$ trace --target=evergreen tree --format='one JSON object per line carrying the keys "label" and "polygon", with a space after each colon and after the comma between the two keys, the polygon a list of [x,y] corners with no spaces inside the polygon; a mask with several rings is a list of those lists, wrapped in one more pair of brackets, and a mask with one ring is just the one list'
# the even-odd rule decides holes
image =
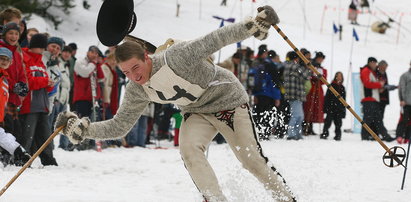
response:
{"label": "evergreen tree", "polygon": [[[20,9],[26,16],[28,19],[32,14],[36,14],[45,18],[51,20],[57,30],[59,25],[63,20],[61,16],[65,14],[68,15],[70,14],[70,10],[76,6],[74,3],[75,0],[2,0],[2,2],[0,5],[0,11],[8,7],[14,7]],[[87,10],[90,6],[87,0],[83,0],[83,6]],[[89,5],[85,7],[84,5]]]}

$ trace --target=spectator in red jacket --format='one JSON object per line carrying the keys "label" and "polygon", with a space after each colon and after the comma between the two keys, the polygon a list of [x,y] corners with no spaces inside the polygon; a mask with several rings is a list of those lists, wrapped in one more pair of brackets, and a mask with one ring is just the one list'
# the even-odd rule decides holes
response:
{"label": "spectator in red jacket", "polygon": [[[385,81],[379,81],[376,73],[377,65],[377,60],[373,57],[369,57],[367,63],[360,71],[360,76],[363,87],[363,93],[361,103],[363,107],[363,120],[377,135],[379,134],[383,136],[382,140],[389,142],[395,140],[388,134],[386,129],[383,124],[382,119],[383,117],[380,108],[380,96],[379,92],[384,86]],[[361,133],[362,140],[374,140],[370,134],[363,127]]]}
{"label": "spectator in red jacket", "polygon": [[[73,98],[74,110],[78,113],[79,117],[90,117],[94,121],[100,118],[95,107],[96,102],[101,99],[101,89],[99,83],[102,83],[104,80],[104,74],[101,68],[101,64],[98,63],[99,52],[100,50],[95,46],[90,46],[86,57],[81,59],[76,60],[74,71],[74,77]],[[90,141],[86,140],[81,144],[75,147],[79,150],[92,149],[95,145],[94,140]],[[92,88],[92,83],[96,84],[93,90]],[[92,114],[93,110],[93,108],[96,114]],[[96,93],[93,100],[93,93]],[[95,103],[92,103],[94,99]]]}
{"label": "spectator in red jacket", "polygon": [[[24,165],[31,157],[19,143],[17,142],[15,137],[6,130],[5,131],[4,116],[5,109],[7,102],[9,93],[8,92],[8,84],[7,77],[8,79],[8,74],[6,70],[12,63],[12,52],[8,49],[2,46],[0,49],[0,148],[0,152],[2,148],[10,154],[8,154],[1,152],[0,155],[0,161],[5,165],[10,164],[14,164],[18,166]],[[12,154],[14,158],[9,158]]]}
{"label": "spectator in red jacket", "polygon": [[[74,94],[73,98],[74,110],[78,113],[80,117],[87,117],[91,116],[92,111],[91,111],[93,103],[92,102],[92,91],[95,90],[96,92],[96,99],[99,99],[101,96],[100,88],[96,85],[96,89],[91,90],[91,79],[95,79],[96,84],[101,81],[104,79],[104,74],[97,62],[99,50],[96,46],[90,46],[86,57],[81,59],[77,59],[74,69]],[[98,76],[94,77],[94,72]]]}
{"label": "spectator in red jacket", "polygon": [[6,125],[10,128],[10,132],[16,137],[19,142],[22,137],[22,132],[20,123],[18,119],[18,112],[21,105],[25,95],[27,94],[28,90],[25,72],[23,66],[22,52],[18,44],[18,40],[20,35],[20,27],[15,22],[11,22],[3,25],[3,38],[0,42],[0,47],[4,47],[8,49],[12,52],[13,56],[13,62],[7,70],[8,76],[9,93],[9,97],[6,109],[6,114],[5,121]]}
{"label": "spectator in red jacket", "polygon": [[[34,153],[49,137],[51,133],[48,118],[49,108],[48,92],[52,90],[54,84],[53,80],[49,78],[44,64],[42,61],[42,55],[47,45],[47,37],[42,34],[37,34],[32,37],[28,48],[23,48],[24,58],[24,62],[26,69],[30,89],[30,93],[23,102],[20,118],[22,122],[24,138],[22,144],[25,148],[25,149]],[[53,156],[53,148],[51,143],[46,148],[40,155],[41,162],[44,166],[53,165],[57,166],[57,162]]]}

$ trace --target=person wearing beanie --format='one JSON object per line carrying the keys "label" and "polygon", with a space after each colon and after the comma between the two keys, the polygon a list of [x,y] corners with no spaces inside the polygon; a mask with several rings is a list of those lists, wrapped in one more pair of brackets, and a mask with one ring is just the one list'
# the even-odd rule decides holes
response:
{"label": "person wearing beanie", "polygon": [[[256,138],[254,124],[248,103],[249,99],[246,91],[235,75],[208,60],[209,56],[227,45],[253,37],[262,40],[266,39],[271,25],[279,22],[278,16],[270,5],[258,8],[257,16],[238,23],[234,23],[193,40],[176,42],[165,50],[149,55],[142,45],[133,41],[127,41],[118,46],[115,52],[116,61],[130,81],[127,85],[125,95],[122,103],[113,119],[91,123],[86,117],[80,118],[72,112],[61,113],[58,118],[55,127],[65,126],[63,132],[74,143],[79,143],[88,138],[99,140],[116,139],[125,135],[133,126],[149,103],[154,102],[162,104],[174,104],[178,106],[184,115],[179,135],[179,143],[180,153],[186,168],[194,183],[206,201],[228,201],[224,195],[213,170],[205,155],[205,150],[219,130],[242,165],[256,177],[272,196],[273,200],[292,202],[296,200],[282,177],[274,167],[267,164],[268,160],[263,154],[260,144]],[[104,45],[116,44],[117,40],[113,40]],[[119,2],[107,0],[102,4]],[[76,71],[82,76],[87,72]]]}
{"label": "person wearing beanie", "polygon": [[[5,24],[3,27],[2,33],[3,39],[6,35],[6,33],[12,30],[14,30],[18,32],[18,36],[20,36],[20,26],[17,24],[13,22],[12,22]],[[12,33],[12,34],[16,35],[13,33]],[[18,40],[17,41],[18,43]]]}
{"label": "person wearing beanie", "polygon": [[[28,151],[35,153],[33,145],[42,145],[49,137],[51,133],[51,128],[48,120],[49,108],[49,100],[48,93],[54,88],[54,81],[50,79],[45,66],[42,60],[43,55],[42,54],[45,50],[45,35],[37,34],[32,37],[30,45],[30,48],[23,48],[24,63],[26,68],[28,82],[30,86],[29,92],[27,96],[23,101],[20,113],[20,118],[22,122],[22,130],[25,137],[21,142],[22,146]],[[56,160],[53,156],[53,149],[52,145],[48,145],[42,153],[41,152],[40,158],[42,165],[47,166],[52,165],[57,166]]]}
{"label": "person wearing beanie", "polygon": [[63,39],[58,37],[50,37],[48,40],[47,44],[49,45],[52,44],[57,44],[59,46],[60,50],[63,48],[65,43]]}
{"label": "person wearing beanie", "polygon": [[75,43],[70,43],[67,45],[71,47],[73,51],[75,51],[79,48],[77,48],[77,44]]}
{"label": "person wearing beanie", "polygon": [[[46,51],[43,52],[43,56],[42,58],[43,62],[46,66],[47,72],[49,77],[54,81],[54,85],[52,90],[48,93],[49,101],[49,123],[50,129],[52,129],[53,121],[55,117],[60,110],[60,103],[57,99],[60,93],[62,83],[69,84],[69,78],[62,74],[62,71],[66,72],[64,68],[64,64],[62,67],[60,64],[59,56],[64,46],[64,40],[58,37],[49,37],[47,41],[47,46]],[[66,78],[68,80],[63,80]]]}
{"label": "person wearing beanie", "polygon": [[[12,135],[8,129],[9,126],[6,127],[4,120],[5,116],[5,110],[9,94],[7,81],[8,75],[7,70],[12,63],[12,52],[8,49],[2,46],[0,49],[0,147],[9,152],[9,154],[14,156],[13,162],[1,162],[4,164],[13,164],[17,166],[23,166],[31,157],[25,150],[16,140],[16,138]],[[4,153],[0,155],[8,155]],[[10,159],[8,158],[1,158],[4,159]]]}
{"label": "person wearing beanie", "polygon": [[377,63],[378,62],[376,58],[374,57],[369,57],[367,60],[367,64],[370,65],[370,63]]}
{"label": "person wearing beanie", "polygon": [[[365,66],[360,69],[361,88],[363,92],[361,101],[363,112],[363,121],[377,134],[382,135],[384,141],[390,142],[394,140],[388,133],[386,129],[383,124],[383,118],[381,110],[375,110],[380,108],[380,92],[383,88],[385,83],[384,81],[378,80],[377,72],[377,59],[373,57],[369,57]],[[363,128],[361,130],[361,140],[375,140],[368,131]]]}
{"label": "person wearing beanie", "polygon": [[18,46],[18,40],[20,36],[20,29],[17,23],[11,22],[4,25],[3,35],[3,39],[0,40],[0,47],[4,47],[8,49],[12,52],[13,57],[13,61],[7,70],[8,75],[9,95],[6,112],[8,112],[5,116],[5,125],[11,129],[9,132],[15,136],[19,142],[23,137],[21,130],[21,123],[18,115],[19,109],[22,103],[23,98],[26,96],[28,87],[25,72],[23,68],[23,59],[21,50]]}
{"label": "person wearing beanie", "polygon": [[31,49],[35,48],[39,48],[46,49],[47,47],[47,36],[43,34],[36,34],[32,36],[28,47]]}

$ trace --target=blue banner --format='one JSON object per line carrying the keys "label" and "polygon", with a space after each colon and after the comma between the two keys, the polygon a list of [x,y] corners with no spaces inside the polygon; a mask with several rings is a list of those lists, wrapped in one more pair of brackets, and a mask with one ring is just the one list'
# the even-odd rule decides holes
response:
{"label": "blue banner", "polygon": [[[363,117],[361,101],[361,86],[360,73],[358,72],[353,72],[352,75],[352,92],[353,100],[354,110],[361,118]],[[355,118],[354,117],[354,122],[353,127],[354,125],[353,132],[354,133],[361,133],[361,130],[362,126],[360,122]]]}

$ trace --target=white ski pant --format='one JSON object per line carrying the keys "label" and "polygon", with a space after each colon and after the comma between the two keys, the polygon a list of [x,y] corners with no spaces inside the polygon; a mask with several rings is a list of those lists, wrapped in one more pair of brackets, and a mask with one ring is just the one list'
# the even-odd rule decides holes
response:
{"label": "white ski pant", "polygon": [[16,142],[16,138],[11,134],[10,133],[6,133],[4,129],[1,126],[0,128],[0,147],[1,147],[7,151],[12,155],[13,155],[16,148],[20,146],[20,144]]}
{"label": "white ski pant", "polygon": [[274,198],[279,201],[294,201],[293,197],[281,175],[277,172],[275,168],[267,165],[268,159],[263,155],[261,147],[257,139],[253,121],[247,103],[235,109],[212,114],[184,114],[184,120],[180,129],[180,152],[186,168],[197,187],[207,201],[227,201],[219,185],[215,174],[205,156],[205,151],[217,132],[221,133],[244,168],[254,175],[268,190],[271,190]]}

